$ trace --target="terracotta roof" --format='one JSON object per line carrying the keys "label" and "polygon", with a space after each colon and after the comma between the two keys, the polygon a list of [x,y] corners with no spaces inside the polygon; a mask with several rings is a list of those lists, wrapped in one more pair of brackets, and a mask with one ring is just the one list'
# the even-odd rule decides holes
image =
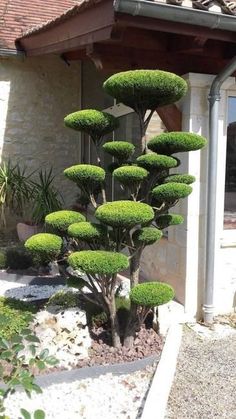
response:
{"label": "terracotta roof", "polygon": [[[185,7],[190,8],[218,13],[233,15],[236,15],[236,1],[228,0],[153,0],[158,3],[159,3]],[[95,4],[103,0],[82,0],[80,4],[78,4],[66,11],[61,15],[49,21],[44,24],[29,29],[24,32],[22,37],[26,37],[48,29],[49,28],[57,25],[73,16],[80,13],[87,8],[91,7]]]}
{"label": "terracotta roof", "polygon": [[0,48],[7,49],[15,49],[15,42],[16,38],[20,37],[26,29],[40,25],[61,15],[66,10],[79,3],[79,0],[0,0]]}

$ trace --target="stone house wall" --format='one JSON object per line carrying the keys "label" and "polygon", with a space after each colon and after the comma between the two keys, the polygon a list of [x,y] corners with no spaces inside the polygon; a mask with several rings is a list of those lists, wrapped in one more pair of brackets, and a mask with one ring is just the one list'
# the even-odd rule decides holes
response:
{"label": "stone house wall", "polygon": [[31,172],[39,168],[48,168],[52,166],[54,172],[57,176],[56,184],[65,199],[65,205],[73,202],[77,189],[65,179],[62,172],[65,168],[80,161],[80,153],[79,134],[63,126],[63,119],[66,114],[80,109],[80,62],[74,62],[69,66],[58,57],[48,56],[46,57],[20,59],[12,58],[0,59],[0,160],[9,160],[19,163]]}

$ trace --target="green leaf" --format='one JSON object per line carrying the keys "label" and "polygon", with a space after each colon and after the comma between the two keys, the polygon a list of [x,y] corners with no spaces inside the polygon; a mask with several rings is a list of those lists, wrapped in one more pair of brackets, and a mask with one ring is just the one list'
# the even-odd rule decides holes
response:
{"label": "green leaf", "polygon": [[7,359],[11,358],[13,354],[12,351],[8,350],[4,351],[0,354],[0,358],[3,359]]}
{"label": "green leaf", "polygon": [[37,360],[36,366],[41,370],[45,369],[45,362],[41,360],[39,360],[38,362]]}
{"label": "green leaf", "polygon": [[34,419],[45,419],[45,414],[43,410],[36,410],[34,413]]}
{"label": "green leaf", "polygon": [[36,361],[37,362],[35,358],[31,358],[29,361],[29,366],[31,366],[35,365]]}
{"label": "green leaf", "polygon": [[40,340],[36,337],[38,336],[32,335],[28,335],[24,338],[28,341],[31,342],[40,343]]}
{"label": "green leaf", "polygon": [[46,363],[53,366],[57,364],[58,364],[59,361],[53,356],[50,356],[46,358],[45,361]]}
{"label": "green leaf", "polygon": [[28,328],[23,329],[21,330],[21,334],[24,336],[32,334],[32,330]]}
{"label": "green leaf", "polygon": [[17,353],[24,349],[26,347],[22,344],[16,344],[12,346],[12,350],[16,353]]}
{"label": "green leaf", "polygon": [[20,411],[23,416],[24,419],[31,419],[31,415],[28,411],[23,408],[21,408]]}
{"label": "green leaf", "polygon": [[0,348],[7,349],[9,348],[9,344],[7,340],[3,338],[0,338]]}
{"label": "green leaf", "polygon": [[10,386],[13,386],[20,385],[20,380],[16,378],[14,378],[8,382],[9,387]]}
{"label": "green leaf", "polygon": [[36,352],[36,346],[32,344],[33,345],[29,345],[29,349],[32,355],[35,356]]}
{"label": "green leaf", "polygon": [[11,339],[11,343],[21,343],[22,341],[22,337],[19,335],[14,335]]}
{"label": "green leaf", "polygon": [[49,353],[49,350],[48,349],[44,349],[44,351],[43,349],[39,355],[39,357],[42,361],[43,360],[47,357],[48,357]]}
{"label": "green leaf", "polygon": [[32,391],[33,389],[36,393],[41,394],[43,391],[42,390],[37,384],[33,383],[32,386]]}

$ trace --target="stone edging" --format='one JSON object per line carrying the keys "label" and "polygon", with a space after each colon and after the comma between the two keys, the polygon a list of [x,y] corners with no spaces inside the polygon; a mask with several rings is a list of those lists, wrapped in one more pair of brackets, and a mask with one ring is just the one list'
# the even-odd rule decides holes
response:
{"label": "stone edging", "polygon": [[177,360],[178,355],[181,343],[182,335],[182,325],[178,324],[174,324],[170,326],[168,331],[164,347],[161,356],[160,362],[158,363],[156,371],[154,375],[150,389],[148,393],[141,418],[142,419],[164,419],[170,391],[173,381],[176,368]]}
{"label": "stone edging", "polygon": [[111,373],[115,375],[130,374],[139,370],[143,369],[154,362],[159,360],[158,355],[154,354],[154,355],[149,356],[142,359],[130,362],[110,365],[98,365],[87,367],[79,368],[68,371],[68,370],[50,373],[36,377],[36,382],[39,386],[43,388],[49,386],[53,384],[68,383],[76,380],[80,380],[88,378],[96,378],[107,373]]}

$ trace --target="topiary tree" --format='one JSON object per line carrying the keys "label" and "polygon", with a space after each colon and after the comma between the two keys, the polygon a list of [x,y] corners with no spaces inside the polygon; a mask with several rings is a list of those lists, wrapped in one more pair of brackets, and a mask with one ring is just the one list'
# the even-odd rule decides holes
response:
{"label": "topiary tree", "polygon": [[[61,256],[63,240],[64,264],[74,273],[70,274],[63,269],[64,273],[75,285],[77,281],[79,291],[89,303],[93,302],[105,311],[111,327],[112,343],[116,347],[122,344],[128,347],[132,346],[134,337],[149,310],[172,299],[175,291],[168,285],[158,282],[139,283],[140,260],[144,249],[160,240],[162,236],[162,229],[183,223],[183,216],[168,212],[179,200],[188,196],[192,190],[191,185],[195,179],[192,175],[178,173],[170,174],[169,170],[179,168],[180,162],[175,153],[201,149],[207,141],[199,135],[188,133],[166,133],[155,137],[146,145],[145,132],[152,115],[157,107],[173,103],[181,98],[187,91],[185,80],[173,74],[156,70],[137,70],[114,74],[104,84],[105,91],[120,101],[134,109],[140,119],[140,138],[137,147],[141,152],[135,161],[132,157],[135,149],[134,145],[121,141],[107,142],[102,147],[103,151],[113,157],[113,162],[109,169],[115,182],[121,187],[123,198],[112,202],[106,202],[106,170],[100,166],[101,161],[99,148],[103,141],[103,136],[116,128],[118,124],[116,119],[105,113],[94,110],[84,110],[68,115],[65,119],[65,125],[73,129],[89,134],[94,142],[98,155],[97,166],[86,164],[79,164],[66,169],[63,174],[78,186],[82,194],[91,203],[92,213],[91,221],[85,219],[81,214],[70,211],[59,211],[46,216],[46,226],[58,235],[45,234],[34,236],[26,242],[26,248],[34,255],[38,255],[44,262]],[[124,330],[120,328],[115,299],[118,283],[116,273],[129,269],[131,290]],[[83,287],[84,282],[91,292],[86,294]]]}

